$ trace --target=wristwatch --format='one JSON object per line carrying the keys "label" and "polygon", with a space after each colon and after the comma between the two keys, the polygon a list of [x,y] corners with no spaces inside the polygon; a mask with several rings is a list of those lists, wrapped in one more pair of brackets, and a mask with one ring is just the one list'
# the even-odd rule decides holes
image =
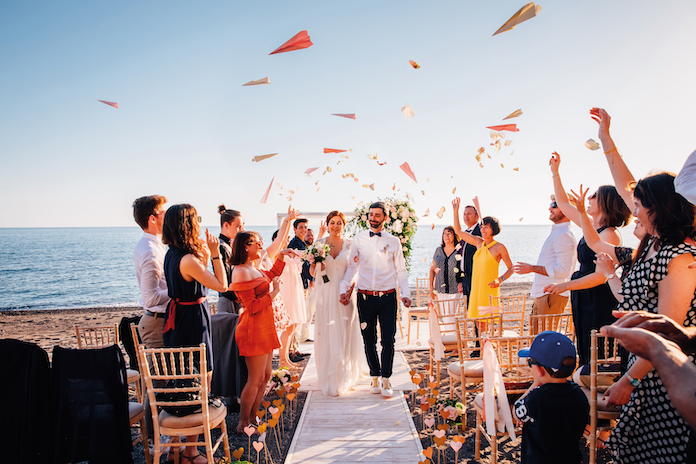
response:
{"label": "wristwatch", "polygon": [[633,378],[627,372],[624,374],[634,388],[638,386],[641,382],[641,381],[642,380]]}

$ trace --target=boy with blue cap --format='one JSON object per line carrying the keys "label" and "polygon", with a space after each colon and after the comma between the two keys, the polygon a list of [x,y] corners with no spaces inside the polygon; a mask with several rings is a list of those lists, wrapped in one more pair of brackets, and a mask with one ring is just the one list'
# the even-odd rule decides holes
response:
{"label": "boy with blue cap", "polygon": [[576,349],[569,338],[557,332],[546,331],[537,335],[530,348],[521,350],[518,356],[528,358],[528,363],[533,372],[534,382],[524,395],[514,403],[514,414],[523,424],[521,454],[521,463],[582,463],[582,457],[579,447],[579,441],[588,422],[589,406],[587,398],[578,385],[568,380],[576,366]]}

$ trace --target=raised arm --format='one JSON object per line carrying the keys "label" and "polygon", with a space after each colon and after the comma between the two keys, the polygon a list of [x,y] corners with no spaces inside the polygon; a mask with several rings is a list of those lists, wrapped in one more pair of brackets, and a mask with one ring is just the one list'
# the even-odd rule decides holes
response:
{"label": "raised arm", "polygon": [[482,213],[480,205],[478,196],[474,196],[472,200],[473,204],[476,209],[478,215],[481,220],[484,216],[485,217]]}
{"label": "raised arm", "polygon": [[274,260],[278,253],[283,247],[283,245],[288,236],[292,221],[299,216],[299,213],[290,206],[289,206],[287,215],[282,224],[279,230],[278,234],[276,238],[271,245],[267,247],[266,251],[268,254],[270,259]]}
{"label": "raised arm", "polygon": [[552,175],[555,199],[558,206],[566,217],[580,227],[580,217],[578,212],[575,208],[569,201],[567,194],[562,184],[559,172],[559,168],[561,160],[560,155],[554,151],[549,162]]}
{"label": "raised arm", "polygon": [[598,135],[603,149],[617,190],[628,207],[632,210],[633,202],[633,196],[631,186],[636,180],[626,165],[619,153],[610,134],[609,130],[611,118],[605,110],[600,108],[592,108],[590,112],[592,119],[599,123]]}
{"label": "raised arm", "polygon": [[615,250],[615,246],[602,240],[600,236],[594,228],[590,219],[586,212],[585,205],[585,201],[589,188],[584,190],[581,183],[579,193],[572,191],[569,200],[575,207],[578,213],[580,219],[580,223],[586,243],[595,253],[604,253],[610,256],[615,263],[619,265]]}
{"label": "raised arm", "polygon": [[456,235],[460,237],[464,231],[461,227],[459,216],[460,197],[456,197],[452,202],[453,214],[453,227],[455,231]]}
{"label": "raised arm", "polygon": [[[207,242],[202,259],[191,254],[184,255],[180,263],[180,269],[183,279],[189,278],[195,280],[206,287],[219,292],[225,292],[227,289],[227,278],[219,254],[219,239],[214,235],[210,235],[207,228],[205,232]],[[210,273],[207,269],[205,263],[207,263],[209,255],[212,259],[215,274]]]}

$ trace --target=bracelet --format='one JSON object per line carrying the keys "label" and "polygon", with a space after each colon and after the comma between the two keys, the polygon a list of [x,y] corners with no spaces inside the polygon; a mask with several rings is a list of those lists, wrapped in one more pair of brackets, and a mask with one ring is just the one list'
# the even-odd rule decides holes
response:
{"label": "bracelet", "polygon": [[623,375],[629,380],[629,382],[634,388],[638,386],[641,382],[641,380],[640,379],[636,379],[632,377],[627,372]]}
{"label": "bracelet", "polygon": [[221,258],[218,256],[215,257],[213,257],[212,260],[219,259]]}
{"label": "bracelet", "polygon": [[613,278],[617,277],[615,273],[610,273],[612,274],[606,275],[605,276],[607,280],[611,280]]}
{"label": "bracelet", "polygon": [[604,153],[605,155],[610,153],[614,151],[617,151],[618,154],[618,151],[616,147],[614,147],[614,148],[608,151],[605,151]]}

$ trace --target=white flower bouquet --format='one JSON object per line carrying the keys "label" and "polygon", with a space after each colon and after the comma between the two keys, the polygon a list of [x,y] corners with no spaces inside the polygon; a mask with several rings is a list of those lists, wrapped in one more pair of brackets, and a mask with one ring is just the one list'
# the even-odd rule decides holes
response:
{"label": "white flower bouquet", "polygon": [[[331,248],[328,244],[323,244],[315,243],[307,247],[301,259],[311,264],[319,264],[326,260],[329,255]],[[329,283],[329,277],[324,273],[322,276],[324,283]]]}

